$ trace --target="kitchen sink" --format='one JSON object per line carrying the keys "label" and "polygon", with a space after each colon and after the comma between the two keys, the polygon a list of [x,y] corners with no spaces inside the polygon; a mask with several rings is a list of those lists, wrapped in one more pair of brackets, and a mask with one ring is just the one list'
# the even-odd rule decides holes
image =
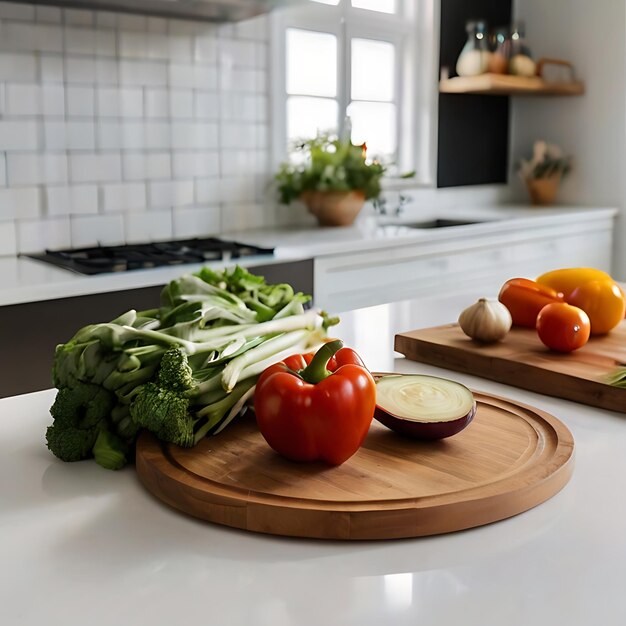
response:
{"label": "kitchen sink", "polygon": [[433,229],[469,225],[483,223],[482,221],[461,220],[453,219],[438,218],[420,222],[410,223],[405,223],[400,225],[408,228],[421,229]]}

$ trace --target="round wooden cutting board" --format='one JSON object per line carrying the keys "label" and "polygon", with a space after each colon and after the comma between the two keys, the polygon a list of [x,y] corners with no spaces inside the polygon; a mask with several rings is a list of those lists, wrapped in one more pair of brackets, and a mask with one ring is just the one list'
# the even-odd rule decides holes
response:
{"label": "round wooden cutting board", "polygon": [[269,447],[257,429],[251,412],[217,436],[205,439],[191,450],[160,442],[148,432],[138,439],[136,465],[139,479],[147,489],[164,502],[180,511],[216,523],[252,531],[282,535],[331,539],[387,539],[432,535],[483,525],[521,513],[549,499],[567,483],[573,471],[574,438],[562,422],[541,410],[476,391],[477,413],[472,423],[462,432],[450,438],[433,442],[422,442],[400,436],[375,421],[361,449],[340,467],[330,467],[321,463],[296,463],[283,459]]}

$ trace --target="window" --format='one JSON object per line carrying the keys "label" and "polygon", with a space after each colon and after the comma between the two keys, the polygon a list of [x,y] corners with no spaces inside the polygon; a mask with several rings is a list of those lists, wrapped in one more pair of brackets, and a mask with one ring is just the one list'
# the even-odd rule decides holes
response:
{"label": "window", "polygon": [[[308,4],[273,12],[272,43],[274,47],[272,73],[273,81],[274,161],[283,161],[294,141],[328,131],[350,136],[355,144],[367,143],[369,155],[379,157],[390,166],[391,173],[413,170],[425,155],[430,156],[431,131],[419,133],[418,128],[433,112],[417,111],[431,100],[424,98],[424,88],[417,94],[416,85],[427,84],[429,74],[418,62],[418,56],[424,53],[424,40],[417,9],[420,4],[433,5],[432,0],[309,0]],[[419,181],[427,183],[432,173],[424,170]]]}

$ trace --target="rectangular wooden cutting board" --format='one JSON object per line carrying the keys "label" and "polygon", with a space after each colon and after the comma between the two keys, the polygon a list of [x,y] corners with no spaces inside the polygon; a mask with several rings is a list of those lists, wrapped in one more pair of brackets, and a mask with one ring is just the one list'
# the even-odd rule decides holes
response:
{"label": "rectangular wooden cutting board", "polygon": [[618,367],[626,365],[626,321],[605,336],[592,337],[584,347],[572,353],[562,354],[550,351],[542,344],[534,330],[514,327],[500,343],[483,345],[469,339],[456,324],[452,324],[402,333],[395,336],[395,350],[405,355],[408,359],[478,376],[547,395],[566,399],[596,407],[626,413],[626,390],[609,385],[606,378]]}

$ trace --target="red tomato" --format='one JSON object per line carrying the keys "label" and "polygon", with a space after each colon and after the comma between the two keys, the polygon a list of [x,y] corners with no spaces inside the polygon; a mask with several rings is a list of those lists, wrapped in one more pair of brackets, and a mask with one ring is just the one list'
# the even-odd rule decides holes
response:
{"label": "red tomato", "polygon": [[501,303],[505,305],[510,312],[514,325],[535,328],[538,314],[546,304],[563,302],[563,295],[549,287],[524,278],[514,278],[505,282],[500,291],[498,298]]}
{"label": "red tomato", "polygon": [[561,352],[570,352],[580,348],[586,344],[590,335],[591,325],[588,315],[580,308],[564,303],[551,303],[542,308],[537,318],[536,326],[539,338],[549,349]]}

